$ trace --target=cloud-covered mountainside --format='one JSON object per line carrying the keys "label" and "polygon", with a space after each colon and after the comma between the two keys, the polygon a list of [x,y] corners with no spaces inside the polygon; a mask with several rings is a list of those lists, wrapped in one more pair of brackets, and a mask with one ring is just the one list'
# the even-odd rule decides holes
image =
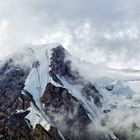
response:
{"label": "cloud-covered mountainside", "polygon": [[[87,65],[71,54],[59,44],[46,44],[37,46],[31,45],[10,55],[1,62],[0,67],[0,139],[3,140],[63,140],[117,140],[136,140],[140,138],[139,130],[140,128],[139,114],[140,104],[140,96],[133,91],[128,85],[128,81],[122,81],[107,77],[92,80],[87,78],[91,75],[84,70],[82,72],[81,68],[93,65],[91,64]],[[97,74],[93,71],[92,76]]]}

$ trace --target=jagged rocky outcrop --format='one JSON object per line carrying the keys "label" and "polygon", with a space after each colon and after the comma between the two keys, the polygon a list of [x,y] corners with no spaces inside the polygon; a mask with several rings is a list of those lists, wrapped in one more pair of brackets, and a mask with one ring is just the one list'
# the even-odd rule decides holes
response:
{"label": "jagged rocky outcrop", "polygon": [[[50,83],[48,83],[48,84],[42,98],[42,102],[45,104],[44,109],[45,112],[51,119],[58,128],[61,128],[62,126],[62,132],[63,132],[66,139],[81,139],[85,138],[86,133],[86,129],[85,129],[91,122],[91,121],[86,113],[85,109],[79,101],[69,93],[67,89],[61,87],[57,87]],[[63,118],[61,121],[61,117]],[[64,127],[66,128],[63,128]]]}

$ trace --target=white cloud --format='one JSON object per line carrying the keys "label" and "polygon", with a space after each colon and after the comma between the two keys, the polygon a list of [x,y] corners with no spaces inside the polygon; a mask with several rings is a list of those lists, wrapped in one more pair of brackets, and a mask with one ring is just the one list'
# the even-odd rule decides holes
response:
{"label": "white cloud", "polygon": [[140,55],[139,57],[140,49],[139,45],[140,43],[139,39],[140,31],[140,23],[139,12],[140,4],[139,0],[131,1],[133,0],[102,0],[104,1],[96,0],[66,0],[68,1],[62,0],[59,1],[55,0],[6,0],[0,0],[0,16],[2,20],[0,22],[1,26],[0,29],[0,58],[6,55],[13,50],[22,46],[27,43],[34,42],[60,42],[67,48],[82,59],[86,61],[91,62],[95,64],[104,64],[108,66],[115,67],[130,67],[139,69],[140,67],[139,60],[140,62]]}

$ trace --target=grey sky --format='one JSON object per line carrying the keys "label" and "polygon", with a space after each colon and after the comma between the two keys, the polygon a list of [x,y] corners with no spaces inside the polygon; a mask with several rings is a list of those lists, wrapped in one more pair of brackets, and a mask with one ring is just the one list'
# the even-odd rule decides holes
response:
{"label": "grey sky", "polygon": [[27,43],[33,42],[34,43],[41,43],[60,42],[74,54],[87,61],[91,62],[95,64],[101,64],[106,65],[112,67],[119,67],[117,68],[125,67],[140,68],[140,54],[140,43],[139,39],[140,33],[140,0],[0,0],[0,56],[1,58],[6,55],[10,52],[22,46]]}

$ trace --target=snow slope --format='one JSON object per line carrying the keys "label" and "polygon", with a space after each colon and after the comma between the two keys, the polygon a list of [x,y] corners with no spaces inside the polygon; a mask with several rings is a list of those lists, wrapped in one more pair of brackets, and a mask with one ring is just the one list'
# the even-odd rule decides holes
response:
{"label": "snow slope", "polygon": [[35,100],[38,107],[41,108],[41,105],[39,100],[40,98],[43,94],[45,90],[46,86],[46,85],[48,82],[48,66],[49,66],[47,57],[45,51],[44,53],[44,49],[41,48],[39,51],[37,50],[34,51],[34,54],[35,60],[39,62],[38,66],[34,66],[31,71],[27,78],[27,81],[26,79],[24,90],[25,90],[32,94],[34,98],[34,100]]}
{"label": "snow slope", "polygon": [[[52,80],[49,75],[49,62],[48,55],[50,47],[52,48],[58,46],[58,44],[54,44],[50,45],[50,43],[47,47],[47,45],[37,46],[31,46],[34,48],[30,48],[34,51],[33,52],[35,62],[33,65],[33,67],[28,76],[26,80],[24,90],[28,91],[33,97],[38,108],[38,110],[33,103],[32,105],[31,103],[31,107],[27,109],[31,112],[25,117],[29,119],[33,127],[33,128],[37,125],[35,124],[39,124],[44,127],[47,131],[49,130],[51,125],[53,125],[49,118],[46,115],[43,110],[43,105],[40,100],[40,96],[41,98],[43,94],[48,83],[52,81]],[[64,139],[63,135],[58,131],[60,136]],[[55,83],[54,81],[53,85]]]}

